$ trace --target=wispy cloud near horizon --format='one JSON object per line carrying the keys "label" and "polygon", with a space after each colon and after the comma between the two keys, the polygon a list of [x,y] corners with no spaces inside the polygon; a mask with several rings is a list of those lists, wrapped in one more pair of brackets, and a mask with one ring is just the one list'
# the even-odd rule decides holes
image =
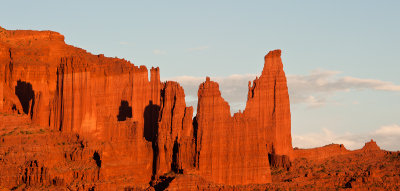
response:
{"label": "wispy cloud near horizon", "polygon": [[[400,85],[397,85],[392,82],[373,79],[358,78],[349,76],[340,76],[341,72],[337,71],[325,70],[318,69],[316,70],[312,70],[309,74],[303,75],[287,75],[288,86],[291,104],[303,104],[310,108],[321,107],[331,102],[330,98],[335,94],[339,92],[343,92],[367,90],[379,91],[400,92]],[[211,77],[211,80],[218,82],[220,86],[220,90],[223,98],[227,100],[231,106],[231,111],[235,112],[240,109],[244,109],[247,98],[248,86],[248,82],[252,81],[256,78],[257,74],[235,74],[224,77]],[[179,76],[166,79],[176,81],[180,83],[184,89],[187,97],[189,97],[192,104],[196,102],[198,86],[205,81],[205,77],[183,76]]]}
{"label": "wispy cloud near horizon", "polygon": [[292,134],[293,147],[306,148],[311,148],[320,147],[329,144],[333,143],[340,144],[344,144],[347,149],[353,150],[362,148],[365,142],[367,142],[372,139],[377,142],[378,146],[382,149],[393,151],[400,150],[400,125],[396,124],[393,124],[382,126],[372,131],[358,134],[354,134],[347,132],[340,134],[335,133],[330,130],[326,128],[322,128],[320,132],[307,133],[303,134]]}
{"label": "wispy cloud near horizon", "polygon": [[311,107],[319,107],[327,104],[329,97],[338,92],[345,92],[357,90],[370,90],[379,91],[400,92],[400,85],[397,85],[392,82],[379,80],[375,79],[369,79],[359,78],[348,76],[339,76],[343,72],[338,71],[334,71],[317,69],[312,71],[306,75],[287,75],[288,84],[291,101],[294,104],[304,103]]}

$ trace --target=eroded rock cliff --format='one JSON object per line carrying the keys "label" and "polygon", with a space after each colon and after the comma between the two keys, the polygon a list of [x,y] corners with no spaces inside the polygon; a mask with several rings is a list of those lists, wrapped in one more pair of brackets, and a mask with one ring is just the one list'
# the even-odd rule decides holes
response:
{"label": "eroded rock cliff", "polygon": [[271,182],[270,170],[268,160],[268,153],[265,145],[266,141],[266,136],[265,132],[256,132],[249,128],[249,121],[244,117],[242,113],[238,113],[231,117],[229,104],[221,97],[218,84],[207,78],[205,82],[200,85],[198,95],[199,99],[196,120],[197,121],[196,164],[199,174],[207,180],[221,184],[228,184],[228,185],[257,183],[259,184]]}
{"label": "eroded rock cliff", "polygon": [[[90,54],[84,50],[65,44],[63,35],[50,31],[6,30],[0,27],[0,170],[0,188],[39,188],[43,186],[53,189],[66,188],[74,190],[108,190],[123,189],[127,190],[151,188],[164,190],[170,182],[173,187],[207,189],[211,186],[215,189],[219,189],[218,185],[226,185],[229,189],[249,185],[272,183],[271,168],[290,168],[293,160],[304,157],[313,159],[331,157],[331,152],[339,152],[345,154],[350,151],[332,146],[311,150],[293,150],[291,142],[291,129],[289,95],[282,63],[280,50],[271,51],[265,56],[263,72],[253,82],[249,82],[248,96],[245,110],[231,115],[229,104],[222,98],[218,84],[207,77],[205,82],[199,85],[197,114],[193,117],[193,108],[186,106],[184,89],[176,82],[161,82],[159,68],[148,69],[144,66],[137,66],[125,60]],[[361,152],[374,151],[380,149],[371,141]]]}
{"label": "eroded rock cliff", "polygon": [[153,175],[153,139],[158,121],[158,114],[160,110],[161,92],[163,85],[160,81],[159,68],[151,68],[150,73],[150,81],[147,68],[143,66],[138,67],[122,59],[104,57],[103,55],[93,55],[81,49],[65,44],[63,35],[49,31],[9,31],[0,29],[0,72],[2,92],[2,112],[28,115],[31,123],[65,134],[77,134],[88,139],[98,150],[98,156],[102,162],[100,174],[103,179],[110,180],[128,179],[136,186],[147,186]]}

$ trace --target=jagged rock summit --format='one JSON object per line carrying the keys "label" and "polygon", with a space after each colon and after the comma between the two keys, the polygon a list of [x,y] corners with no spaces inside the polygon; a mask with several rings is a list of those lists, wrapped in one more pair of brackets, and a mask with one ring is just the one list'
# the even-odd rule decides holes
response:
{"label": "jagged rock summit", "polygon": [[[265,185],[273,182],[272,168],[283,168],[290,169],[294,160],[306,156],[312,159],[320,157],[331,157],[331,151],[339,150],[342,155],[350,152],[340,146],[303,150],[293,150],[291,140],[291,123],[289,95],[280,50],[271,51],[264,57],[264,67],[261,75],[249,83],[247,101],[245,110],[231,115],[229,105],[221,96],[218,83],[212,81],[209,77],[199,86],[197,114],[193,117],[193,107],[186,106],[184,89],[175,81],[160,82],[160,68],[148,69],[144,66],[137,66],[123,59],[103,57],[105,55],[93,55],[82,49],[65,44],[63,35],[52,31],[6,30],[0,27],[0,170],[0,188],[13,189],[38,189],[44,187],[48,189],[99,190],[170,189],[212,189],[230,188],[253,189],[247,185]],[[363,150],[380,150],[376,142],[367,143]]]}

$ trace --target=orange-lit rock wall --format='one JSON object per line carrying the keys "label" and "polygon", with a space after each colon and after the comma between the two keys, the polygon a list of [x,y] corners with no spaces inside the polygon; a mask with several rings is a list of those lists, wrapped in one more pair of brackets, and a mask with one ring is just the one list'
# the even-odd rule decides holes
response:
{"label": "orange-lit rock wall", "polygon": [[[243,112],[235,113],[232,118],[230,112],[230,108],[228,104],[221,96],[218,84],[207,78],[205,82],[199,86],[198,97],[199,99],[196,120],[198,126],[197,131],[196,164],[200,174],[207,180],[222,184],[228,184],[232,185],[239,184],[259,184],[271,182],[269,159],[284,158],[288,160],[292,155],[290,112],[289,98],[285,74],[280,56],[282,51],[276,50],[268,53],[265,57],[265,63],[263,71],[260,77],[255,79],[252,85],[249,81],[249,90],[246,108]],[[278,164],[288,166],[287,162],[279,162]]]}
{"label": "orange-lit rock wall", "polygon": [[252,132],[249,128],[249,123],[242,113],[238,113],[232,118],[230,114],[230,108],[228,104],[221,96],[218,84],[207,78],[205,82],[200,85],[198,94],[199,100],[198,105],[198,109],[196,117],[198,128],[197,132],[196,165],[200,175],[209,181],[221,184],[235,185],[236,184],[259,184],[271,182],[271,178],[270,169],[268,161],[268,153],[263,141],[266,135],[259,132]]}
{"label": "orange-lit rock wall", "polygon": [[262,133],[265,137],[262,137],[269,153],[291,156],[292,149],[291,136],[291,124],[290,107],[288,91],[286,78],[280,56],[281,56],[281,50],[276,50],[268,53],[265,57],[265,64],[261,76],[255,79],[251,85],[249,81],[248,99],[247,100],[246,108],[243,113],[250,123],[250,128],[254,128],[254,131]]}
{"label": "orange-lit rock wall", "polygon": [[[29,163],[23,163],[24,152],[15,156],[21,163],[11,165],[7,172],[16,176],[10,176],[14,183],[35,184],[67,184],[79,177],[92,183],[107,180],[101,183],[101,188],[113,188],[117,185],[132,185],[143,188],[169,172],[198,175],[210,182],[232,185],[259,184],[271,182],[269,155],[293,157],[290,130],[290,107],[285,75],[280,57],[280,50],[270,52],[265,58],[265,64],[261,76],[250,83],[246,109],[231,116],[229,104],[221,97],[218,84],[208,79],[199,86],[197,114],[193,119],[193,107],[186,107],[184,89],[177,82],[161,82],[159,68],[148,69],[144,66],[136,66],[126,60],[91,54],[82,49],[65,44],[64,37],[58,33],[49,31],[10,31],[0,28],[0,107],[4,112],[25,116],[28,124],[51,131],[46,138],[59,135],[64,138],[53,137],[58,141],[69,141],[68,136],[77,136],[71,152],[79,149],[79,141],[84,139],[90,144],[83,146],[86,154],[72,157],[75,162],[89,161],[92,170],[88,171],[73,171],[73,175],[62,176],[54,172],[55,164],[71,160],[59,153],[56,158],[49,163],[45,160],[52,153],[35,158],[35,155],[29,156]],[[35,147],[43,147],[37,152],[47,152],[48,144],[53,142],[40,141]],[[30,145],[25,145],[19,150],[32,149]],[[8,141],[4,148],[8,148],[13,141]],[[96,173],[95,177],[88,175],[91,171]],[[9,140],[18,140],[19,134]],[[61,147],[54,146],[55,153]],[[29,175],[19,177],[20,173]],[[24,169],[24,172],[14,169]]]}

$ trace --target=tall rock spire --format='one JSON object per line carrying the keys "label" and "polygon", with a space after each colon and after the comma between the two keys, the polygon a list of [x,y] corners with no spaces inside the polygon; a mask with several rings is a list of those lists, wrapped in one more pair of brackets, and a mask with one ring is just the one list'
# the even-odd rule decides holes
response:
{"label": "tall rock spire", "polygon": [[269,52],[265,57],[265,64],[261,76],[253,81],[252,85],[249,84],[249,90],[247,103],[244,113],[247,119],[251,119],[252,126],[262,131],[266,134],[268,152],[272,154],[285,155],[291,156],[292,151],[291,134],[291,119],[289,97],[286,78],[281,58],[281,50],[275,50]]}
{"label": "tall rock spire", "polygon": [[197,127],[196,158],[197,159],[196,166],[199,171],[200,175],[208,180],[221,184],[261,184],[271,182],[270,165],[268,160],[273,161],[277,164],[290,165],[289,159],[292,154],[290,114],[290,109],[289,98],[285,74],[280,56],[282,51],[276,50],[268,53],[265,57],[265,62],[263,71],[260,77],[249,83],[249,87],[248,98],[246,108],[243,113],[235,113],[231,118],[229,105],[221,96],[218,84],[212,81],[207,77],[205,82],[200,85],[198,93]]}

